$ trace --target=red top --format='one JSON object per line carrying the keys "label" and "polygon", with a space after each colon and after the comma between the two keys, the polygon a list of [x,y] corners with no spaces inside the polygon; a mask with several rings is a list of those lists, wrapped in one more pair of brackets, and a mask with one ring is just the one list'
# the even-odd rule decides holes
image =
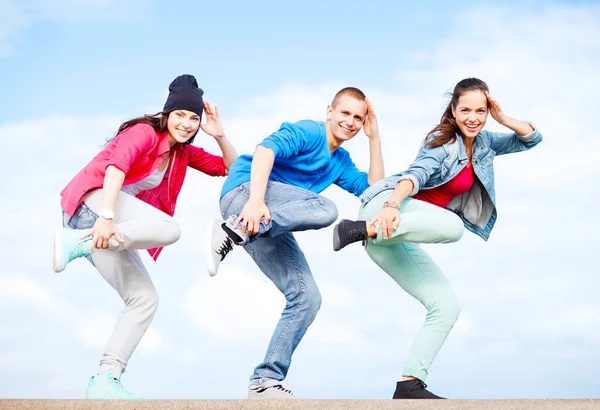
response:
{"label": "red top", "polygon": [[[174,214],[177,197],[181,190],[188,166],[212,176],[224,176],[228,173],[222,157],[207,153],[203,149],[192,145],[177,144],[171,149],[169,145],[168,132],[158,134],[150,125],[141,123],[133,126],[120,133],[77,174],[62,191],[61,207],[68,215],[72,216],[87,192],[103,187],[105,171],[111,164],[125,173],[124,185],[135,183],[145,178],[155,171],[163,160],[163,155],[171,151],[168,169],[161,183],[156,187],[150,190],[140,192],[136,197],[171,216]],[[151,256],[156,260],[162,248],[148,249]]]}
{"label": "red top", "polygon": [[474,182],[474,175],[471,163],[469,162],[467,166],[462,170],[451,180],[437,187],[426,190],[421,190],[414,195],[413,198],[421,200],[443,208],[447,206],[454,197],[464,194],[470,190]]}

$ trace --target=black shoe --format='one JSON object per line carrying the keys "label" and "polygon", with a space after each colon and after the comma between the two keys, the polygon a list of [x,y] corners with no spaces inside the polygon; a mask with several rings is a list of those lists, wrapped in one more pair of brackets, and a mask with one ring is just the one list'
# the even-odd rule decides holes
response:
{"label": "black shoe", "polygon": [[397,382],[397,386],[392,399],[445,399],[426,390],[427,385],[423,381],[416,379],[411,380],[401,381]]}
{"label": "black shoe", "polygon": [[333,247],[334,251],[338,251],[351,243],[368,239],[368,235],[367,231],[366,222],[361,220],[357,221],[343,219],[334,227],[333,242]]}

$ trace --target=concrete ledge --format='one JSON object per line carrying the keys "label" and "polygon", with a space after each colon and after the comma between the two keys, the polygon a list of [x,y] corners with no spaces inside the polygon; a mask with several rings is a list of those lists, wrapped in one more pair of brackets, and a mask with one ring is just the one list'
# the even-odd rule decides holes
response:
{"label": "concrete ledge", "polygon": [[554,409],[573,410],[600,409],[600,399],[580,399],[578,400],[272,400],[268,401],[258,400],[155,400],[121,401],[55,400],[0,400],[0,409],[104,409],[109,408],[117,410],[170,409],[242,409],[247,410],[280,409],[300,410],[309,409],[345,410],[362,409],[446,409],[450,410],[475,409],[504,409],[514,410],[529,409],[550,410]]}

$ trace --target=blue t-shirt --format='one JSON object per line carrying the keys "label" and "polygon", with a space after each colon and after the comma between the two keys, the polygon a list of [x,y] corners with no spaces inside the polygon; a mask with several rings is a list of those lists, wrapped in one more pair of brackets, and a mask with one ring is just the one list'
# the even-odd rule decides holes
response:
{"label": "blue t-shirt", "polygon": [[[278,182],[320,193],[333,183],[356,196],[360,196],[369,186],[367,173],[359,171],[352,161],[348,152],[342,148],[338,148],[331,154],[329,150],[324,123],[310,120],[303,120],[293,124],[285,122],[281,126],[279,130],[262,141],[259,145],[273,150],[276,158],[268,181]],[[250,180],[251,171],[252,155],[240,155],[229,169],[229,174],[222,189],[221,197],[229,191]]]}

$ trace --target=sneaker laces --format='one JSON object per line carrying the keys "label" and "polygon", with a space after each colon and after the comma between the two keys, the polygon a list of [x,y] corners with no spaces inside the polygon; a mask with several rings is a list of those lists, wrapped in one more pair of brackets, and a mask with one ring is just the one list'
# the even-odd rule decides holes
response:
{"label": "sneaker laces", "polygon": [[367,237],[365,230],[361,229],[349,229],[347,232],[347,237],[348,241],[353,242],[355,242],[366,239]]}
{"label": "sneaker laces", "polygon": [[221,262],[229,252],[232,251],[233,247],[233,241],[231,238],[227,237],[226,238],[221,245],[216,251],[217,253],[221,255]]}
{"label": "sneaker laces", "polygon": [[133,393],[127,390],[122,384],[120,380],[121,379],[115,378],[113,376],[113,382],[116,388],[120,391],[129,395],[133,395]]}
{"label": "sneaker laces", "polygon": [[427,385],[422,381],[416,378],[417,382],[408,392],[409,393],[416,389],[420,390],[421,389],[425,390],[427,387]]}
{"label": "sneaker laces", "polygon": [[90,254],[89,247],[91,239],[86,239],[78,241],[77,243],[68,250],[69,257],[70,261],[80,257],[85,257]]}
{"label": "sneaker laces", "polygon": [[281,385],[273,385],[275,386],[271,386],[271,388],[274,388],[288,394],[292,395],[292,392],[289,390],[285,388]]}

